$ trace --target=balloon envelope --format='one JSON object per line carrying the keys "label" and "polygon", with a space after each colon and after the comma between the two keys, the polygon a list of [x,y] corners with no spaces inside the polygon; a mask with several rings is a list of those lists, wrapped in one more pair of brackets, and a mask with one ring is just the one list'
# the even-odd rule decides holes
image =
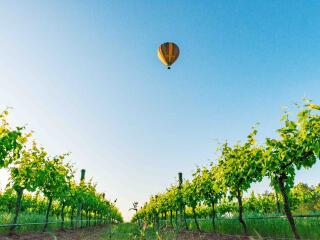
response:
{"label": "balloon envelope", "polygon": [[162,63],[170,68],[171,65],[176,61],[179,56],[180,50],[179,52],[179,48],[175,43],[171,42],[167,42],[160,45],[157,52],[158,53],[158,57]]}

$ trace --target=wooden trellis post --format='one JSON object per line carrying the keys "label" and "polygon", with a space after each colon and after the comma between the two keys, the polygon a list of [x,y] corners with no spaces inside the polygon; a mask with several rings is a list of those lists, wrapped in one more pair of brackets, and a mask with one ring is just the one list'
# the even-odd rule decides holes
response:
{"label": "wooden trellis post", "polygon": [[[82,203],[80,202],[78,206],[77,219],[77,226],[79,226],[79,220],[80,222],[80,227],[82,227],[82,216],[81,212],[82,210]],[[85,178],[85,174],[86,170],[84,169],[81,170],[80,185],[83,181],[84,183]]]}

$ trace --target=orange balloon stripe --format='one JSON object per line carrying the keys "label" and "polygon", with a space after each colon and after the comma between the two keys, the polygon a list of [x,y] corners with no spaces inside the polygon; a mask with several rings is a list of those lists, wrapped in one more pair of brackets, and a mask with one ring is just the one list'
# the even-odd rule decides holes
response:
{"label": "orange balloon stripe", "polygon": [[169,62],[171,62],[173,48],[173,44],[171,43],[169,43],[169,52],[168,56],[169,58]]}

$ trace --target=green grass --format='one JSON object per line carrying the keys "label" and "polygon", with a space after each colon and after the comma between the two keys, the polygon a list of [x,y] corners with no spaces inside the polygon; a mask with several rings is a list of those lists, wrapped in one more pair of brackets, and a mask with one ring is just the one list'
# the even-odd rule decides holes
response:
{"label": "green grass", "polygon": [[140,230],[137,224],[129,223],[122,223],[124,224],[114,225],[111,227],[107,228],[107,229],[103,235],[98,239],[103,240],[167,240],[174,239],[174,238],[176,234],[172,231],[168,231],[159,233],[152,228],[148,228],[145,230]]}
{"label": "green grass", "polygon": [[[18,224],[31,223],[44,223],[45,217],[45,215],[41,214],[31,213],[21,212],[18,219]],[[37,225],[31,225],[17,226],[16,228],[16,232],[18,233],[31,232],[40,232],[43,230],[44,224],[41,224]],[[14,214],[0,212],[0,224],[2,225],[7,224],[11,224],[13,221]],[[53,224],[49,224],[48,227],[48,231],[59,229],[61,225],[61,223],[55,223]],[[0,227],[0,234],[5,234],[9,232],[9,227]],[[66,229],[71,228],[71,226],[70,219],[66,218],[64,226]],[[61,219],[57,219],[54,215],[49,217],[49,222],[54,222],[61,221]]]}
{"label": "green grass", "polygon": [[[272,219],[246,219],[245,221],[247,225],[251,236],[258,236],[258,234],[263,237],[282,238],[294,238],[289,225],[287,219],[278,218]],[[295,218],[296,225],[300,234],[303,239],[320,239],[320,218],[313,217],[311,218]],[[238,235],[243,235],[243,230],[242,226],[238,220],[230,219],[221,219],[216,221],[216,228],[217,232],[225,234]],[[199,220],[200,229],[204,231],[213,231],[211,220]],[[188,219],[188,223],[191,229],[195,230],[196,228],[194,221]]]}
{"label": "green grass", "polygon": [[[40,223],[44,222],[45,217],[43,214],[27,213],[21,213],[19,216],[18,220],[18,224],[31,223]],[[33,231],[31,232],[41,231],[43,227],[43,225],[26,225],[24,226],[17,226],[16,230],[18,233],[23,232],[28,232]],[[0,213],[1,224],[10,224],[14,221],[13,220],[14,215],[9,213]],[[9,229],[9,227],[1,227],[0,229],[0,233],[7,233]],[[57,221],[57,219],[53,217],[49,217],[49,221]],[[50,229],[56,226],[53,226],[49,225]]]}
{"label": "green grass", "polygon": [[[136,224],[127,223],[123,224],[115,225],[106,229],[101,239],[127,240],[140,239],[148,240],[165,239],[173,239],[175,235],[174,230],[159,233],[152,228],[148,228],[142,231]],[[290,227],[286,219],[278,218],[274,218],[270,219],[246,219],[246,220],[250,235],[255,236],[260,235],[264,237],[281,238],[293,238]],[[320,239],[320,218],[314,217],[309,218],[295,218],[295,220],[297,227],[302,239]],[[237,235],[242,235],[243,231],[242,227],[238,220],[226,219],[216,219],[216,229],[218,233]],[[44,215],[38,214],[21,213],[18,223],[44,223]],[[17,227],[17,233],[28,232],[39,232],[43,230],[43,225],[28,225]],[[201,230],[209,232],[213,231],[211,221],[211,219],[205,219],[203,220],[199,220]],[[4,213],[0,213],[1,224],[10,224],[13,218],[13,214]],[[60,223],[56,224],[50,224],[48,227],[48,231],[60,228]],[[197,230],[194,221],[190,219],[188,223],[191,230]],[[0,227],[0,234],[4,234],[8,233],[9,228]],[[66,218],[65,228],[70,228],[70,223]],[[49,221],[60,221],[55,217],[51,216]],[[164,227],[164,222],[162,222],[162,227]],[[170,226],[169,222],[167,222],[167,226]]]}
{"label": "green grass", "polygon": [[100,239],[120,239],[118,240],[125,239],[139,239],[140,233],[138,226],[134,224],[128,224],[124,223],[126,224],[114,225],[112,225],[106,229],[105,233],[102,235]]}

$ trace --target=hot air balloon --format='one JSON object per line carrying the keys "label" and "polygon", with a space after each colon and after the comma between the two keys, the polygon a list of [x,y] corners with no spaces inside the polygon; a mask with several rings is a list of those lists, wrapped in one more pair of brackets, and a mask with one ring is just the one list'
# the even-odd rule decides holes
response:
{"label": "hot air balloon", "polygon": [[158,57],[162,63],[168,67],[169,70],[170,68],[170,66],[176,61],[179,56],[179,48],[175,43],[171,42],[167,42],[160,45],[157,52],[158,53]]}

